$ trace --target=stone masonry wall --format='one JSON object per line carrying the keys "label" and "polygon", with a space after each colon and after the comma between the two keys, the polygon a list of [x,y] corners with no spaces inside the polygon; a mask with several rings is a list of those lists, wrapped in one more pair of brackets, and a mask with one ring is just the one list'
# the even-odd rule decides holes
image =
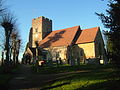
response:
{"label": "stone masonry wall", "polygon": [[85,57],[86,59],[91,58],[95,58],[95,43],[93,42],[89,43],[79,44],[77,45],[84,50]]}
{"label": "stone masonry wall", "polygon": [[[50,54],[52,55],[47,57],[49,59],[49,58],[52,58],[52,60],[60,59],[60,57],[63,62],[68,62],[66,60],[67,59],[67,56],[66,55],[67,55],[67,47],[66,46],[60,46],[60,47],[50,47],[50,48],[46,48],[47,51],[49,51]],[[52,56],[52,57],[51,57]]]}
{"label": "stone masonry wall", "polygon": [[35,42],[36,41],[40,41],[45,38],[45,36],[49,34],[52,30],[52,20],[49,20],[49,19],[42,16],[34,19],[32,19],[32,30],[33,28],[32,33],[32,39],[33,43],[32,41],[32,47],[36,47]]}

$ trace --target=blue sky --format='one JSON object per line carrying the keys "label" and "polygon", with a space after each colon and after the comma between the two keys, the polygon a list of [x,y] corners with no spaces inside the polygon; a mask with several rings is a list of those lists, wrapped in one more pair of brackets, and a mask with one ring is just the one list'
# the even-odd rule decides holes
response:
{"label": "blue sky", "polygon": [[[11,12],[13,12],[18,19],[18,24],[20,31],[23,42],[23,46],[24,48],[28,40],[29,31],[31,26],[31,21],[32,19],[40,16],[44,16],[50,19],[52,19],[53,23],[53,30],[63,29],[65,28],[72,27],[78,25],[80,25],[82,30],[83,29],[99,26],[100,26],[101,30],[105,29],[102,24],[98,17],[98,16],[95,15],[95,12],[99,12],[99,13],[103,12],[104,13],[107,8],[107,2],[108,0],[73,0],[7,0],[5,3],[8,8],[9,8]],[[22,54],[21,55],[22,57]]]}

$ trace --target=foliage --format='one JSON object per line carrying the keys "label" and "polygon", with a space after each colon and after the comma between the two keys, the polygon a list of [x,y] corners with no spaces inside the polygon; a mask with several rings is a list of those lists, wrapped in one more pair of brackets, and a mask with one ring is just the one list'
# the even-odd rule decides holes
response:
{"label": "foliage", "polygon": [[120,1],[118,0],[110,0],[108,5],[109,9],[106,10],[107,14],[108,15],[102,14],[104,13],[98,14],[97,12],[97,14],[100,18],[102,22],[105,27],[110,29],[110,30],[105,32],[106,37],[107,35],[107,41],[108,39],[107,43],[108,55],[110,59],[111,59],[113,64],[117,66],[116,67],[120,68],[120,59],[119,61],[120,57],[120,36],[119,38],[120,34]]}

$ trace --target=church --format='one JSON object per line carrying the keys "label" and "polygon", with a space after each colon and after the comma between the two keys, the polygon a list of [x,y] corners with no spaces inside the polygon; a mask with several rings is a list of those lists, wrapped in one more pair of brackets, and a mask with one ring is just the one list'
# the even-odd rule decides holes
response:
{"label": "church", "polygon": [[104,46],[105,46],[104,43],[100,29],[100,27],[96,27],[85,29],[81,29],[80,26],[69,27],[64,29],[56,30],[52,31],[52,20],[49,19],[42,16],[32,20],[32,25],[30,29],[29,36],[29,40],[26,46],[26,48],[23,56],[25,57],[29,57],[30,61],[31,62],[35,60],[54,60],[52,61],[61,60],[63,64],[64,63],[70,64],[69,63],[71,62],[71,58],[74,63],[76,62],[81,63],[99,63],[101,59],[102,61],[103,59],[103,63],[106,63],[106,52]]}

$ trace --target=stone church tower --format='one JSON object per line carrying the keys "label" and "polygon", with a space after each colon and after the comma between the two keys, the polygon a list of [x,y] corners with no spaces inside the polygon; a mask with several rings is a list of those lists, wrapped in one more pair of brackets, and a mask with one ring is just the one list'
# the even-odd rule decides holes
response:
{"label": "stone church tower", "polygon": [[29,45],[31,48],[35,48],[36,47],[35,43],[36,41],[40,41],[44,39],[51,31],[52,33],[52,20],[49,19],[42,16],[37,18],[36,18],[32,20],[32,26],[30,30],[29,39]]}

